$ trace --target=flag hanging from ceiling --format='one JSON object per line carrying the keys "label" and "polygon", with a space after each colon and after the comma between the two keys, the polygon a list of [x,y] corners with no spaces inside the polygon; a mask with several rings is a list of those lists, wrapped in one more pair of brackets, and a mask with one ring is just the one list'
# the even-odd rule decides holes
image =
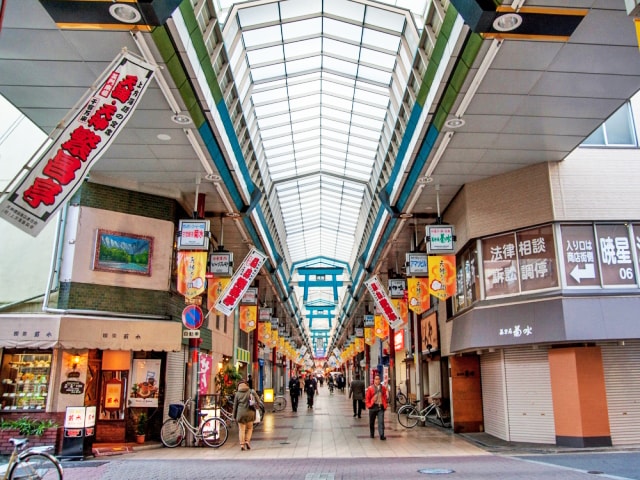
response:
{"label": "flag hanging from ceiling", "polygon": [[91,168],[108,149],[134,113],[157,68],[128,52],[121,52],[94,84],[93,88],[78,103],[78,107],[68,115],[69,119],[66,124],[48,138],[49,146],[43,145],[10,183],[13,187],[0,204],[0,217],[34,237],[38,235],[47,223],[81,186]]}
{"label": "flag hanging from ceiling", "polygon": [[429,293],[441,300],[445,300],[456,293],[456,279],[455,256],[450,255],[448,256],[428,256],[429,282]]}
{"label": "flag hanging from ceiling", "polygon": [[239,325],[241,330],[247,333],[251,332],[256,328],[257,322],[257,306],[253,305],[240,305],[239,310]]}
{"label": "flag hanging from ceiling", "polygon": [[227,277],[218,277],[214,276],[207,279],[207,307],[209,310],[213,309],[215,304],[223,290],[226,288],[231,279]]}
{"label": "flag hanging from ceiling", "polygon": [[198,252],[192,251],[179,251],[177,254],[177,290],[186,298],[190,299],[202,294],[205,289],[205,281],[207,261],[207,252],[202,251]]}
{"label": "flag hanging from ceiling", "polygon": [[236,307],[264,264],[266,256],[254,248],[248,254],[241,264],[225,289],[220,295],[215,304],[215,308],[226,315],[229,315]]}
{"label": "flag hanging from ceiling", "polygon": [[427,311],[430,307],[429,282],[429,278],[425,277],[411,277],[407,279],[408,293],[408,308],[419,315]]}

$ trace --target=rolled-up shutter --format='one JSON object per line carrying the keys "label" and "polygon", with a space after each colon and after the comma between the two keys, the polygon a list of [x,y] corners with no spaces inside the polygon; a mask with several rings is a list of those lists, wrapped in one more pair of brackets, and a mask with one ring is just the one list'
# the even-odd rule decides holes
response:
{"label": "rolled-up shutter", "polygon": [[625,341],[626,345],[605,345],[601,346],[607,398],[611,437],[613,446],[620,445],[640,444],[640,342]]}

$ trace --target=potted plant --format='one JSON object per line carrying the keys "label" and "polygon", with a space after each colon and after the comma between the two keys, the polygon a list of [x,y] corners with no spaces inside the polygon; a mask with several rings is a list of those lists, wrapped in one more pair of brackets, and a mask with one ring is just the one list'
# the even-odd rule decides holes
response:
{"label": "potted plant", "polygon": [[142,412],[137,416],[136,427],[136,443],[141,444],[145,442],[145,438],[146,434],[148,418],[147,413]]}

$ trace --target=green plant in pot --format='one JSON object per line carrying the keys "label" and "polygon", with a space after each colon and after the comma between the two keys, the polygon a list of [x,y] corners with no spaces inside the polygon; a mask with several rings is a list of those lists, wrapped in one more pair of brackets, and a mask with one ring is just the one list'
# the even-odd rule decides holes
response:
{"label": "green plant in pot", "polygon": [[148,418],[147,413],[142,412],[137,416],[136,427],[136,443],[144,443],[147,429]]}

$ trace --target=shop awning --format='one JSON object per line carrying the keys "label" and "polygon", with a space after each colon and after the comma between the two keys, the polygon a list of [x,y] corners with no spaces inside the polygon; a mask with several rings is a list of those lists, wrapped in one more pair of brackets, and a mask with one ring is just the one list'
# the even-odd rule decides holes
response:
{"label": "shop awning", "polygon": [[30,348],[47,349],[57,347],[68,349],[88,349],[146,351],[180,351],[182,341],[182,323],[165,320],[122,319],[118,318],[59,315],[25,315],[0,316],[0,346],[6,348]]}

